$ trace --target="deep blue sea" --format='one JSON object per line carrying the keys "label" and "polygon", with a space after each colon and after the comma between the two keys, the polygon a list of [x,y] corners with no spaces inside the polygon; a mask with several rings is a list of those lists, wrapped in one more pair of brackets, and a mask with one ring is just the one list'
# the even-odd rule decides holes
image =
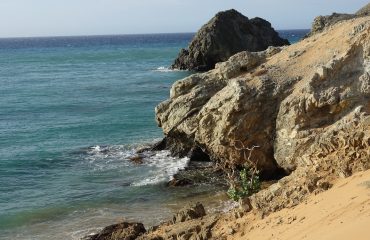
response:
{"label": "deep blue sea", "polygon": [[[77,239],[102,227],[125,219],[140,221],[148,225],[156,224],[171,215],[173,211],[195,196],[215,191],[210,185],[190,188],[169,188],[164,185],[178,170],[185,167],[189,160],[170,157],[169,152],[163,151],[146,157],[143,165],[136,165],[127,160],[139,148],[162,138],[161,129],[157,127],[154,118],[154,107],[169,96],[169,90],[173,82],[192,73],[184,71],[171,71],[167,69],[180,49],[187,46],[193,34],[183,34],[121,35],[111,36],[25,38],[0,39],[0,239]],[[296,43],[308,30],[290,30],[278,32],[284,37]]]}

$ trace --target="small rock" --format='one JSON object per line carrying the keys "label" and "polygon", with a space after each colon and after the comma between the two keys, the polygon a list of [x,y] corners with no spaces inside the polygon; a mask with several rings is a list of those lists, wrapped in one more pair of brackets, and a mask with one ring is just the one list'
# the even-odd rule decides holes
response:
{"label": "small rock", "polygon": [[106,227],[99,233],[92,236],[89,236],[84,239],[88,240],[133,240],[135,239],[146,232],[146,231],[143,224],[141,223],[134,223],[122,222],[122,223],[111,225],[107,227]]}
{"label": "small rock", "polygon": [[192,185],[194,183],[189,179],[184,178],[182,179],[177,179],[175,178],[173,179],[167,183],[167,186],[171,187],[175,187],[184,186]]}
{"label": "small rock", "polygon": [[185,222],[186,221],[194,219],[200,218],[206,215],[206,213],[204,207],[201,203],[198,203],[194,206],[190,207],[186,207],[179,211],[173,218],[173,223]]}
{"label": "small rock", "polygon": [[239,205],[240,209],[246,212],[248,212],[252,210],[253,209],[249,198],[244,198],[246,199],[242,199],[239,201]]}

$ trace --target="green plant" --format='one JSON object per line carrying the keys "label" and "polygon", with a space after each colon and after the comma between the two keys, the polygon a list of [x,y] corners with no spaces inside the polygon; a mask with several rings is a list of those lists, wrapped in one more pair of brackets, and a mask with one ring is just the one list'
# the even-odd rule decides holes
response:
{"label": "green plant", "polygon": [[241,152],[242,160],[244,162],[243,167],[240,171],[236,170],[239,161],[238,159],[234,159],[230,161],[222,161],[219,165],[227,175],[228,182],[230,187],[229,187],[227,194],[232,200],[237,201],[243,200],[243,199],[252,195],[260,190],[261,186],[258,169],[258,159],[254,161],[252,159],[252,154],[255,149],[260,147],[258,146],[247,147],[244,141],[236,140],[235,135],[231,142],[231,146],[237,150]]}
{"label": "green plant", "polygon": [[258,172],[256,169],[248,168],[244,168],[239,172],[239,176],[233,180],[233,182],[229,185],[231,185],[226,194],[230,197],[229,198],[235,201],[238,201],[246,197],[248,197],[257,192],[260,190],[261,184],[259,177]]}

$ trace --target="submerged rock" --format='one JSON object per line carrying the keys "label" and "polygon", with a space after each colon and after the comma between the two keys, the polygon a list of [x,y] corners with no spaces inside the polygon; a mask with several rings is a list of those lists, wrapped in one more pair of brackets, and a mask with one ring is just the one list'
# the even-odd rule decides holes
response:
{"label": "submerged rock", "polygon": [[144,160],[144,157],[141,155],[137,155],[130,157],[129,160],[130,161],[133,163],[138,165],[143,164]]}
{"label": "submerged rock", "polygon": [[188,49],[181,49],[178,57],[173,64],[172,68],[177,69],[201,71],[209,70],[214,68],[216,63],[226,61],[228,58],[236,53],[247,50],[250,51],[261,51],[266,49],[270,46],[276,46],[289,45],[288,41],[279,37],[278,33],[272,28],[269,22],[261,18],[257,18],[249,19],[234,9],[218,13],[212,19],[199,30],[191,42]]}
{"label": "submerged rock", "polygon": [[184,186],[192,185],[193,183],[190,179],[184,178],[180,178],[180,179],[175,176],[174,178],[167,183],[167,186],[171,187],[175,187]]}

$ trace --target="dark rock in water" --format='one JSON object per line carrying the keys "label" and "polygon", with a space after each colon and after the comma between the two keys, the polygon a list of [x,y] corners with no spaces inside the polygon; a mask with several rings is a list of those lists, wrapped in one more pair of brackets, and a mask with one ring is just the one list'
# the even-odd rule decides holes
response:
{"label": "dark rock in water", "polygon": [[188,50],[182,49],[172,66],[173,69],[191,70],[200,71],[206,71],[214,68],[216,63],[225,61],[234,54],[245,50],[252,51],[261,51],[266,49],[270,46],[278,46],[289,45],[288,40],[280,38],[277,32],[271,26],[269,22],[261,18],[257,18],[249,19],[234,9],[218,13],[212,19],[199,30],[191,42]]}
{"label": "dark rock in water", "polygon": [[203,161],[207,162],[211,161],[209,155],[206,153],[198,146],[192,141],[190,141],[186,135],[179,134],[173,135],[170,134],[164,138],[160,141],[156,143],[151,146],[142,148],[137,150],[136,152],[138,155],[129,159],[132,161],[141,164],[142,162],[142,154],[148,152],[155,151],[170,150],[172,156],[183,157],[189,157],[190,161]]}
{"label": "dark rock in water", "polygon": [[184,186],[192,185],[194,183],[191,180],[186,178],[178,179],[175,176],[175,178],[168,182],[167,185],[167,186],[171,187],[175,187]]}
{"label": "dark rock in water", "polygon": [[204,207],[201,203],[196,203],[196,205],[194,206],[188,206],[180,210],[173,218],[173,223],[185,222],[186,221],[194,219],[200,218],[206,215],[206,213]]}
{"label": "dark rock in water", "polygon": [[132,163],[136,164],[140,165],[138,164],[143,164],[143,158],[144,160],[143,156],[139,155],[135,155],[137,156],[130,157],[129,159]]}
{"label": "dark rock in water", "polygon": [[225,173],[221,170],[215,167],[214,162],[196,161],[190,161],[189,165],[185,169],[181,170],[173,176],[173,180],[167,183],[167,186],[172,187],[182,187],[192,185],[202,185],[206,184],[215,187],[223,188],[227,186],[227,182],[225,178]]}
{"label": "dark rock in water", "polygon": [[[186,134],[176,133],[178,134],[171,134],[170,132],[162,142],[165,141],[165,144],[161,143],[160,145],[162,150],[167,149],[165,150],[170,150],[172,156],[183,157],[189,157],[190,161],[210,161],[210,156],[206,153],[190,139],[189,138]],[[154,149],[157,150],[158,148]]]}
{"label": "dark rock in water", "polygon": [[143,224],[141,223],[134,223],[122,222],[122,223],[111,225],[107,227],[104,228],[100,233],[84,238],[86,240],[132,240],[136,239],[141,235],[145,233],[146,231]]}

